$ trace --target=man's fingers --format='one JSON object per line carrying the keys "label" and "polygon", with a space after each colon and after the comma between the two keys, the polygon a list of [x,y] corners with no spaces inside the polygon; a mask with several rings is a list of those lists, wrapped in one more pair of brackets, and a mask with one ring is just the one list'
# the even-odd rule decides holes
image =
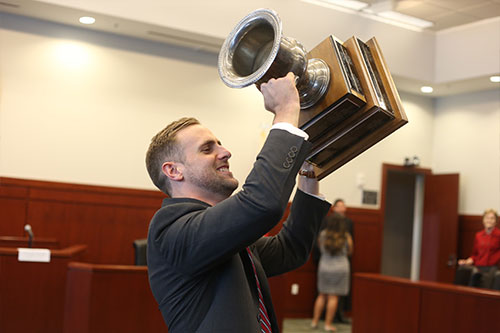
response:
{"label": "man's fingers", "polygon": [[295,85],[296,84],[298,80],[299,77],[294,74],[293,72],[289,72],[286,76],[287,78],[291,79],[292,83],[293,81]]}

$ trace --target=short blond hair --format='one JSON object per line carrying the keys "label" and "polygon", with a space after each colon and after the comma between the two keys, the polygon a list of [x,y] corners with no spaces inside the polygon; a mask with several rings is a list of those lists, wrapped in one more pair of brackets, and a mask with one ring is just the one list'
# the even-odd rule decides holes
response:
{"label": "short blond hair", "polygon": [[154,184],[163,192],[170,196],[171,196],[171,186],[170,181],[167,176],[162,173],[162,166],[164,162],[169,160],[177,162],[182,162],[184,158],[184,155],[177,143],[176,136],[179,131],[187,127],[201,123],[196,118],[188,117],[184,117],[171,123],[153,137],[146,154],[146,167],[150,177]]}
{"label": "short blond hair", "polygon": [[498,215],[497,211],[491,208],[490,209],[486,209],[483,214],[483,219],[487,214],[491,213],[494,214],[496,222],[497,220],[498,222]]}

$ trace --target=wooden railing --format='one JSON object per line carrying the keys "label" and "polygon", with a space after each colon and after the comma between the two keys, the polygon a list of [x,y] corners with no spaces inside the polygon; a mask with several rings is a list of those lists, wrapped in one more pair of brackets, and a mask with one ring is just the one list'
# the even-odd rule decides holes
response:
{"label": "wooden railing", "polygon": [[353,290],[353,333],[448,333],[481,333],[500,332],[500,291],[473,288],[434,282],[416,281],[377,274],[359,273],[354,275]]}

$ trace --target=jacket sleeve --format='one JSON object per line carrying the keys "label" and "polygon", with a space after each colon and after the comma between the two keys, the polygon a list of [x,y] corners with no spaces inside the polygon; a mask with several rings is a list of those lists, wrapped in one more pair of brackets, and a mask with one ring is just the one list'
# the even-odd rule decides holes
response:
{"label": "jacket sleeve", "polygon": [[255,249],[258,254],[262,266],[268,277],[281,274],[297,268],[303,265],[308,259],[319,230],[322,221],[330,209],[330,203],[307,194],[298,189],[292,203],[289,216],[278,234],[272,237],[263,237],[256,242]]}

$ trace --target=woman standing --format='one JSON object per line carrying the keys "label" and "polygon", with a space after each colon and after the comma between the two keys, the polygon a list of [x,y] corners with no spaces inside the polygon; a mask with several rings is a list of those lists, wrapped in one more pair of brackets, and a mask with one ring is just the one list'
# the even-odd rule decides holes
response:
{"label": "woman standing", "polygon": [[332,323],[337,307],[339,296],[347,295],[349,290],[349,279],[350,273],[348,257],[352,252],[353,246],[352,237],[346,230],[346,226],[345,217],[338,214],[334,214],[327,217],[326,227],[320,234],[318,240],[321,256],[318,267],[318,274],[317,285],[319,294],[315,301],[313,318],[311,326],[315,328],[317,327],[320,317],[326,305],[325,323],[324,330],[332,332],[337,330]]}

